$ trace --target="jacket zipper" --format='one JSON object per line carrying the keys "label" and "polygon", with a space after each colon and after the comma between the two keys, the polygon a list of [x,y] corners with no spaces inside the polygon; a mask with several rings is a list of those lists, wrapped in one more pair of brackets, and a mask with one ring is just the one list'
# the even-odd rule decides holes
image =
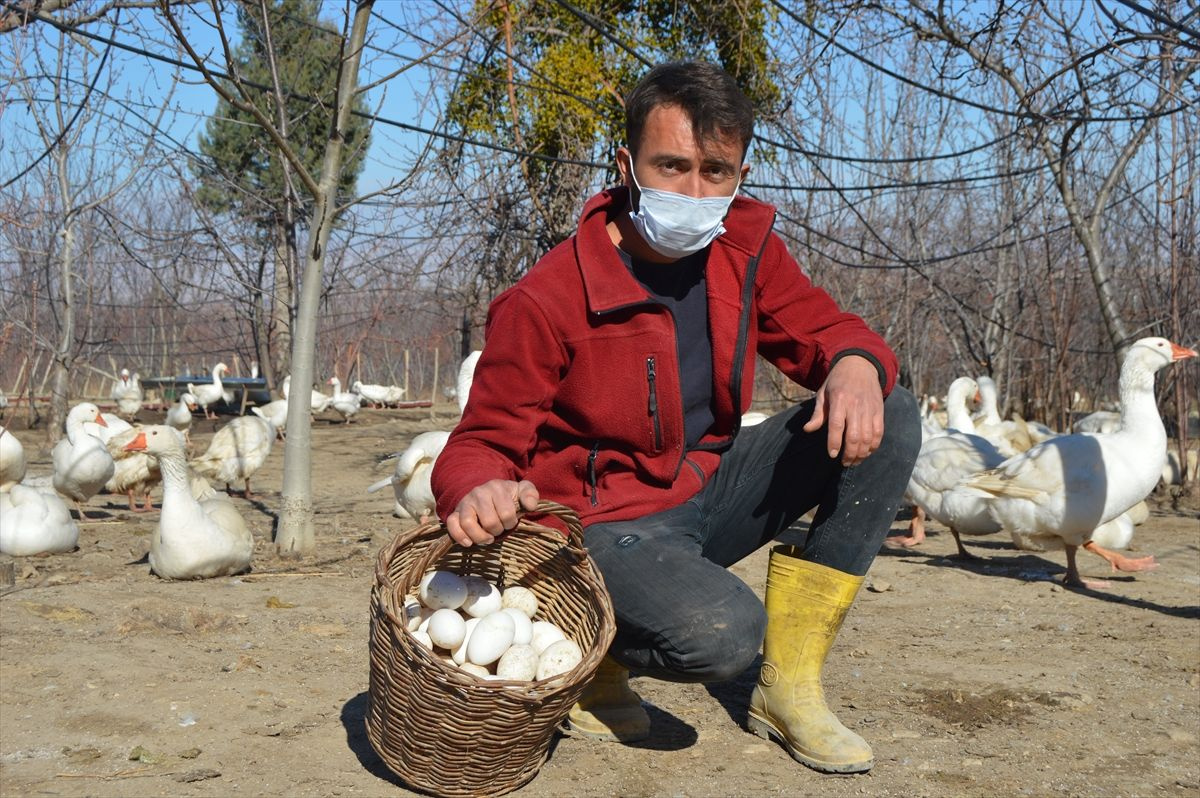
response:
{"label": "jacket zipper", "polygon": [[647,356],[646,361],[646,367],[649,390],[648,411],[653,423],[654,437],[654,448],[656,452],[661,451],[662,447],[662,436],[660,419],[658,409],[656,382],[656,364],[654,356]]}
{"label": "jacket zipper", "polygon": [[591,449],[588,458],[587,473],[591,490],[590,495],[590,503],[593,507],[598,505],[598,493],[596,467],[596,462],[599,450],[600,442],[597,440]]}

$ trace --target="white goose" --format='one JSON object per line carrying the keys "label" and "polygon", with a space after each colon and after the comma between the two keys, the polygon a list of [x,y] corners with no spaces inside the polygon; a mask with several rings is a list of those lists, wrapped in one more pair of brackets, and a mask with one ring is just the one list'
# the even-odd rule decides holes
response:
{"label": "white goose", "polygon": [[460,413],[465,411],[466,406],[473,381],[473,375],[478,361],[482,353],[481,350],[474,350],[466,357],[461,365],[457,378],[456,391],[456,396],[460,409]]}
{"label": "white goose", "polygon": [[979,496],[965,495],[953,489],[964,479],[1001,464],[1005,458],[990,442],[979,436],[951,430],[941,435],[936,435],[923,442],[908,484],[907,495],[922,512],[914,517],[910,529],[910,537],[895,540],[902,546],[915,546],[925,538],[922,515],[928,515],[950,529],[961,558],[972,558],[961,542],[960,534],[983,535],[998,532],[1001,528],[989,515],[986,501]]}
{"label": "white goose", "polygon": [[203,408],[206,418],[216,418],[216,415],[209,410],[209,406],[225,399],[226,394],[221,379],[222,375],[228,372],[228,366],[222,362],[215,365],[212,370],[212,383],[196,385],[188,383],[188,392],[195,397],[195,403]]}
{"label": "white goose", "polygon": [[1154,398],[1154,374],[1174,361],[1196,356],[1197,352],[1156,336],[1135,341],[1127,353],[1120,374],[1121,428],[1110,434],[1074,434],[1055,437],[964,482],[964,489],[976,490],[987,499],[990,512],[1021,548],[1065,548],[1067,561],[1066,583],[1079,586],[1104,587],[1105,583],[1082,580],[1074,558],[1079,545],[1106,559],[1114,570],[1137,571],[1155,567],[1154,557],[1130,559],[1102,548],[1092,538],[1095,529],[1130,509],[1154,489],[1166,457],[1166,435]]}
{"label": "white goose", "polygon": [[66,419],[66,437],[59,440],[52,450],[53,472],[52,485],[58,493],[75,501],[81,520],[88,520],[83,509],[83,503],[100,491],[112,476],[115,470],[113,459],[100,439],[87,433],[83,425],[90,420],[102,427],[108,426],[95,404],[84,402],[73,407]]}
{"label": "white goose", "polygon": [[391,406],[398,405],[403,399],[407,389],[394,385],[386,386],[387,393],[385,399],[385,404]]}
{"label": "white goose", "polygon": [[56,494],[43,492],[31,486],[20,484],[25,475],[26,465],[23,446],[11,432],[0,426],[0,553],[12,556],[24,556],[71,551],[77,547],[79,531],[65,503]]}
{"label": "white goose", "polygon": [[[146,512],[152,510],[151,492],[161,481],[161,474],[156,460],[144,452],[125,449],[126,445],[134,440],[143,428],[139,427],[130,428],[110,437],[105,443],[105,447],[113,459],[115,468],[114,474],[104,486],[107,491],[114,494],[125,494],[128,499],[129,509],[134,512]],[[137,506],[136,496],[142,497],[142,507]]]}
{"label": "white goose", "polygon": [[264,405],[250,407],[253,413],[267,421],[274,427],[279,438],[284,440],[288,410],[288,399],[283,399],[272,401]]}
{"label": "white goose", "polygon": [[373,493],[389,485],[393,487],[395,498],[394,514],[398,517],[410,517],[424,523],[436,513],[436,502],[429,482],[434,462],[446,444],[450,433],[445,431],[429,431],[417,435],[406,450],[398,454],[398,459],[394,474],[371,485],[366,491]]}
{"label": "white goose", "polygon": [[342,392],[339,378],[333,376],[328,381],[334,388],[333,396],[331,397],[330,406],[343,417],[345,423],[349,424],[351,417],[359,411],[361,404],[361,398],[358,394],[351,392]]}
{"label": "white goose", "polygon": [[265,419],[254,415],[237,417],[217,431],[204,454],[191,461],[191,466],[200,474],[219,483],[224,483],[228,491],[231,483],[244,480],[245,487],[244,498],[252,498],[250,479],[262,466],[270,453],[276,435],[274,427]]}
{"label": "white goose", "polygon": [[352,390],[359,395],[374,408],[380,408],[385,406],[389,403],[390,391],[389,386],[374,384],[365,384],[360,381],[355,381],[352,386]]}
{"label": "white goose", "polygon": [[[320,413],[327,409],[331,401],[331,397],[313,388],[310,397],[310,408],[313,413]],[[285,400],[288,399],[290,391],[290,382],[291,378],[289,373],[285,378],[282,384],[281,390]]]}
{"label": "white goose", "polygon": [[151,542],[149,560],[152,571],[163,578],[181,580],[213,577],[244,572],[249,569],[254,547],[253,538],[243,518],[227,498],[211,490],[200,499],[195,498],[184,455],[182,435],[167,425],[146,426],[126,448],[132,451],[142,451],[157,458],[163,478],[163,500],[159,523]]}
{"label": "white goose", "polygon": [[133,419],[141,408],[143,400],[143,393],[136,373],[131,377],[129,370],[122,368],[119,377],[114,383],[111,392],[111,398],[116,402],[118,415],[126,419]]}
{"label": "white goose", "polygon": [[179,395],[178,401],[170,406],[165,415],[166,424],[181,432],[184,436],[185,446],[190,445],[189,432],[192,421],[192,414],[197,404],[195,396],[187,391]]}

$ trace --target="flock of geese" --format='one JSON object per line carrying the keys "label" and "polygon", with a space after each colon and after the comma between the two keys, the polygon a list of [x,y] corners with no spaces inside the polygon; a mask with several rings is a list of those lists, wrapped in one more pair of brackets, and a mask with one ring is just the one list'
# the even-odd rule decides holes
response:
{"label": "flock of geese", "polygon": [[[1020,420],[1003,421],[996,410],[996,386],[989,378],[959,378],[949,386],[945,427],[925,417],[923,444],[908,486],[908,497],[916,509],[909,536],[890,540],[899,546],[919,546],[924,539],[924,517],[931,517],[950,529],[961,557],[971,557],[961,538],[1007,531],[1020,549],[1066,549],[1068,584],[1095,587],[1107,584],[1081,579],[1075,559],[1079,547],[1106,559],[1114,571],[1138,571],[1155,567],[1154,557],[1130,558],[1111,550],[1127,547],[1143,501],[1164,474],[1167,437],[1155,403],[1154,376],[1160,369],[1198,353],[1162,338],[1143,338],[1132,345],[1120,370],[1120,412],[1084,419],[1073,434],[1058,434],[1043,425]],[[207,450],[189,460],[188,430],[196,410],[211,416],[211,405],[232,399],[220,380],[229,367],[218,362],[209,384],[191,385],[167,410],[162,425],[131,425],[143,403],[137,375],[124,370],[111,391],[118,413],[105,413],[88,401],[73,406],[65,422],[66,435],[52,450],[53,473],[38,477],[27,475],[24,451],[15,437],[0,426],[0,553],[18,556],[75,550],[80,532],[65,503],[74,502],[81,522],[87,519],[83,505],[100,490],[126,495],[131,512],[152,510],[150,490],[162,484],[162,508],[148,558],[153,572],[166,579],[193,579],[240,573],[249,567],[254,543],[245,521],[227,496],[235,482],[244,485],[244,497],[252,497],[250,482],[285,431],[290,377],[282,384],[283,399],[251,408],[254,414],[236,417],[216,431]],[[429,477],[450,433],[438,430],[418,434],[404,451],[396,452],[394,473],[366,488],[369,493],[391,486],[395,495],[394,515],[426,522],[436,511]],[[335,410],[348,424],[364,402],[379,406],[400,402],[404,389],[356,382],[348,393],[334,376],[331,395],[313,391],[311,411]],[[463,360],[455,391],[460,410],[465,408],[480,351]],[[974,419],[967,405],[976,396],[982,408]],[[761,422],[761,414],[749,413],[742,424]]]}
{"label": "flock of geese", "polygon": [[[1037,551],[1065,549],[1067,567],[1064,582],[1075,586],[1108,587],[1108,583],[1082,579],[1075,558],[1080,547],[1105,559],[1113,571],[1143,571],[1157,566],[1153,557],[1130,558],[1111,550],[1128,547],[1135,524],[1146,518],[1144,500],[1163,477],[1167,459],[1167,436],[1154,399],[1154,375],[1171,363],[1197,356],[1197,352],[1156,336],[1136,340],[1127,353],[1119,375],[1120,412],[1082,418],[1073,433],[1060,435],[1045,427],[1016,419],[1004,423],[996,412],[994,383],[989,379],[958,378],[947,393],[947,425],[942,429],[925,420],[922,446],[908,486],[908,498],[917,507],[908,537],[893,540],[900,546],[918,546],[924,539],[923,517],[932,517],[951,530],[961,559],[973,557],[962,544],[962,535],[975,536],[1007,531],[1018,548]],[[972,419],[966,401],[978,395],[983,409],[979,419]]]}
{"label": "flock of geese", "polygon": [[[285,435],[289,379],[283,384],[284,399],[251,408],[254,414],[235,417],[217,430],[205,452],[189,459],[189,430],[196,411],[215,419],[212,406],[222,401],[232,403],[233,395],[221,382],[229,367],[221,362],[212,369],[212,383],[192,384],[167,408],[162,424],[142,426],[132,423],[142,409],[144,396],[137,374],[123,368],[111,391],[116,413],[103,412],[91,401],[72,406],[65,421],[65,436],[53,447],[51,474],[27,475],[25,452],[19,440],[0,425],[0,553],[17,556],[73,551],[77,546],[80,522],[90,521],[84,505],[96,493],[125,494],[132,512],[152,511],[151,490],[162,486],[162,507],[148,557],[153,572],[166,579],[196,579],[239,573],[248,569],[254,545],[251,532],[229,495],[232,484],[244,486],[241,496],[253,498],[250,479],[268,459],[275,440]],[[339,379],[331,378],[332,396],[313,392],[313,411],[336,410],[348,424],[362,402],[362,393],[342,392]],[[404,394],[404,388],[355,384],[355,388],[380,389],[379,404],[396,404]],[[73,519],[67,503],[74,503],[79,520]],[[222,493],[212,485],[225,485]]]}

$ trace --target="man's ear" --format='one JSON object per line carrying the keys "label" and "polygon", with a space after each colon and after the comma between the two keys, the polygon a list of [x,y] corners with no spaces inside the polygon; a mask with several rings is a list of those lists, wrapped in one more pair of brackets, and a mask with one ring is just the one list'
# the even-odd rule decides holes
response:
{"label": "man's ear", "polygon": [[747,163],[743,163],[741,167],[740,174],[740,178],[739,183],[744,182],[746,179],[750,170],[750,165]]}
{"label": "man's ear", "polygon": [[616,151],[615,162],[623,184],[632,188],[633,181],[631,176],[633,165],[633,155],[627,147],[622,146]]}

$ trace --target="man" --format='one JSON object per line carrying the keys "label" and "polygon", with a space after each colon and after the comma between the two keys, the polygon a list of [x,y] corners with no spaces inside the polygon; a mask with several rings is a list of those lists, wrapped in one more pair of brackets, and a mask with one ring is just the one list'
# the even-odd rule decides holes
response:
{"label": "man", "polygon": [[[618,629],[608,656],[568,719],[583,736],[630,742],[649,735],[649,717],[628,684],[628,669],[665,680],[706,682],[732,679],[752,665],[761,645],[764,658],[748,714],[751,731],[780,740],[794,758],[824,772],[865,772],[874,762],[869,746],[834,717],[824,703],[819,671],[896,511],[920,443],[918,415],[912,395],[894,386],[897,364],[888,346],[857,317],[840,311],[826,293],[812,286],[772,229],[774,209],[736,194],[750,167],[743,161],[753,133],[753,108],[732,79],[715,65],[685,61],[652,68],[626,100],[627,145],[616,154],[623,186],[602,192],[586,203],[576,235],[553,250],[490,307],[486,339],[465,413],[435,465],[431,482],[449,535],[460,545],[486,544],[517,522],[517,504],[531,510],[541,496],[575,508],[585,526],[585,542],[611,593]],[[740,418],[751,402],[756,352],[817,396],[755,426],[740,430]],[[819,507],[803,551],[781,546],[771,552],[765,606],[727,567],[767,544],[812,507]]]}

